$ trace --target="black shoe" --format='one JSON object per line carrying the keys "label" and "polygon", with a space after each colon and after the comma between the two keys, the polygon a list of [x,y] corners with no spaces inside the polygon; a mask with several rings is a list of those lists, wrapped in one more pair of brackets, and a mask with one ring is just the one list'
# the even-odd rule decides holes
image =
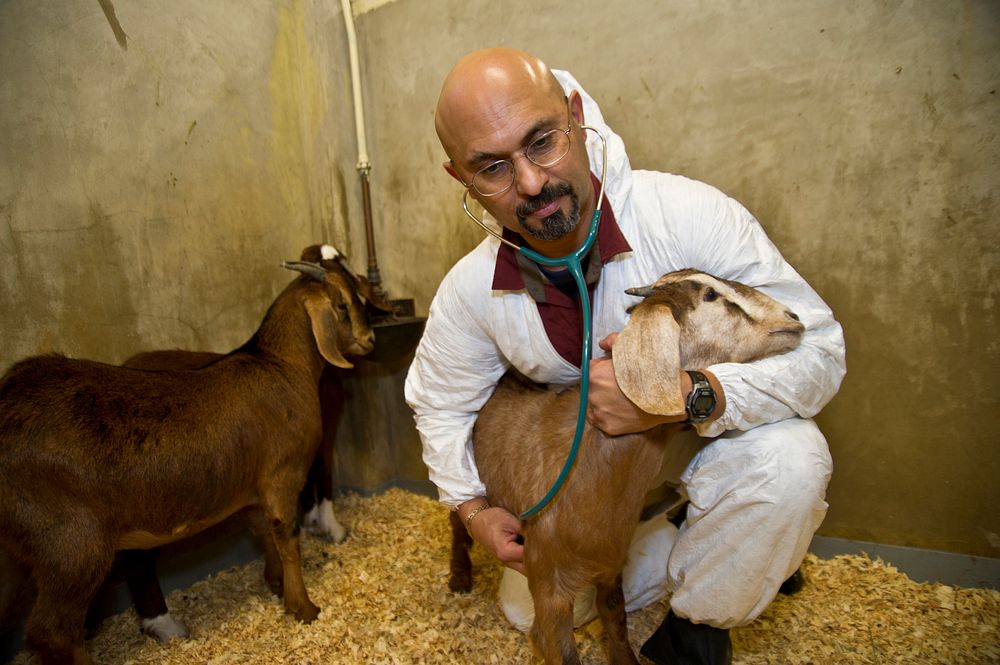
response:
{"label": "black shoe", "polygon": [[782,583],[779,589],[779,593],[787,596],[794,595],[804,587],[804,577],[800,567],[787,579]]}
{"label": "black shoe", "polygon": [[654,633],[641,647],[640,653],[658,665],[732,665],[732,648],[728,629],[715,628],[706,624],[696,624],[677,616],[670,610],[665,619]]}

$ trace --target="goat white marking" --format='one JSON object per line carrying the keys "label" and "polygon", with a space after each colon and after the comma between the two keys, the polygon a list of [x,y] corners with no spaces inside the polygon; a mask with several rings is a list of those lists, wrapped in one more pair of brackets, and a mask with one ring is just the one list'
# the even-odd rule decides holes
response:
{"label": "goat white marking", "polygon": [[186,639],[189,635],[188,631],[185,625],[172,617],[169,612],[150,619],[142,619],[142,628],[143,632],[154,637],[159,641],[164,643],[168,642],[172,639]]}
{"label": "goat white marking", "polygon": [[335,515],[332,501],[324,498],[305,515],[304,521],[308,532],[318,536],[326,537],[336,543],[340,543],[346,538],[347,532],[346,528],[340,524]]}

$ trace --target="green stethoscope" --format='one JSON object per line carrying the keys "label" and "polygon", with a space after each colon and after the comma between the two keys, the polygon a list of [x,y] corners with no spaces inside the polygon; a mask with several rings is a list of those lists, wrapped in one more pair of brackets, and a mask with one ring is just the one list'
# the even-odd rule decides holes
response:
{"label": "green stethoscope", "polygon": [[546,257],[527,247],[517,245],[508,240],[473,214],[468,207],[468,188],[463,197],[463,207],[467,215],[490,234],[536,263],[548,267],[564,267],[569,270],[576,284],[580,298],[582,313],[583,340],[582,345],[580,400],[575,435],[565,462],[558,476],[544,497],[533,506],[520,514],[522,520],[531,517],[540,511],[552,500],[564,483],[575,461],[584,430],[589,383],[589,369],[592,335],[590,302],[581,263],[592,247],[597,235],[603,199],[607,164],[606,140],[600,131],[588,125],[580,125],[581,129],[593,131],[602,141],[602,173],[599,192],[587,237],[580,247],[574,252],[558,258]]}

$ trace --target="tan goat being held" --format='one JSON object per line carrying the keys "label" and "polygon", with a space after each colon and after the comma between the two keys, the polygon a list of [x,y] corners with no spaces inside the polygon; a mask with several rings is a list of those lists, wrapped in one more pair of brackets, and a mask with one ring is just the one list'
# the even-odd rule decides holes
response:
{"label": "tan goat being held", "polygon": [[354,285],[315,262],[292,262],[285,266],[303,273],[279,294],[253,337],[241,347],[197,370],[147,371],[54,355],[30,358],[14,365],[0,380],[0,549],[31,573],[38,593],[26,625],[26,642],[44,663],[91,663],[83,642],[84,616],[92,596],[109,571],[117,550],[151,548],[192,535],[246,507],[263,540],[271,586],[283,592],[285,609],[303,622],[313,621],[320,611],[309,599],[302,577],[296,518],[297,499],[321,439],[322,425],[317,385],[326,363],[351,368],[349,356],[366,354],[373,349],[373,335]]}
{"label": "tan goat being held", "polygon": [[[622,572],[647,489],[657,473],[670,435],[686,425],[671,423],[637,434],[610,437],[589,426],[584,434],[575,465],[553,502],[523,524],[526,574],[536,613],[530,637],[549,665],[580,663],[573,636],[573,602],[577,593],[592,583],[597,588],[597,608],[609,645],[612,664],[638,664],[629,644],[622,590]],[[805,329],[796,315],[770,297],[747,286],[688,269],[666,275],[650,286],[628,292],[646,297],[633,308],[631,318],[612,349],[616,378],[625,395],[646,411],[666,415],[684,413],[677,376],[681,368],[702,368],[722,362],[748,362],[794,349]],[[481,411],[474,430],[475,460],[490,503],[518,515],[546,493],[564,462],[574,434],[579,400],[579,388],[560,391],[532,384],[509,371]]]}

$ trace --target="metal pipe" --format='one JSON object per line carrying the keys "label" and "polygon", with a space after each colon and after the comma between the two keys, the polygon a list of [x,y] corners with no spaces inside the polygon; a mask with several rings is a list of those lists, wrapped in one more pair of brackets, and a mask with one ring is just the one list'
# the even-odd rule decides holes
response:
{"label": "metal pipe", "polygon": [[355,166],[361,178],[362,198],[368,260],[368,279],[377,295],[384,295],[381,285],[381,279],[377,261],[369,180],[370,166],[365,129],[365,114],[363,102],[356,34],[353,13],[350,0],[341,0],[341,7],[344,18],[348,42],[354,109],[354,114],[358,148],[358,160]]}
{"label": "metal pipe", "polygon": [[379,295],[383,295],[381,287],[381,280],[377,260],[371,208],[371,202],[368,171],[360,171],[361,178],[364,220],[365,225],[368,259],[368,267],[367,276],[368,280]]}

